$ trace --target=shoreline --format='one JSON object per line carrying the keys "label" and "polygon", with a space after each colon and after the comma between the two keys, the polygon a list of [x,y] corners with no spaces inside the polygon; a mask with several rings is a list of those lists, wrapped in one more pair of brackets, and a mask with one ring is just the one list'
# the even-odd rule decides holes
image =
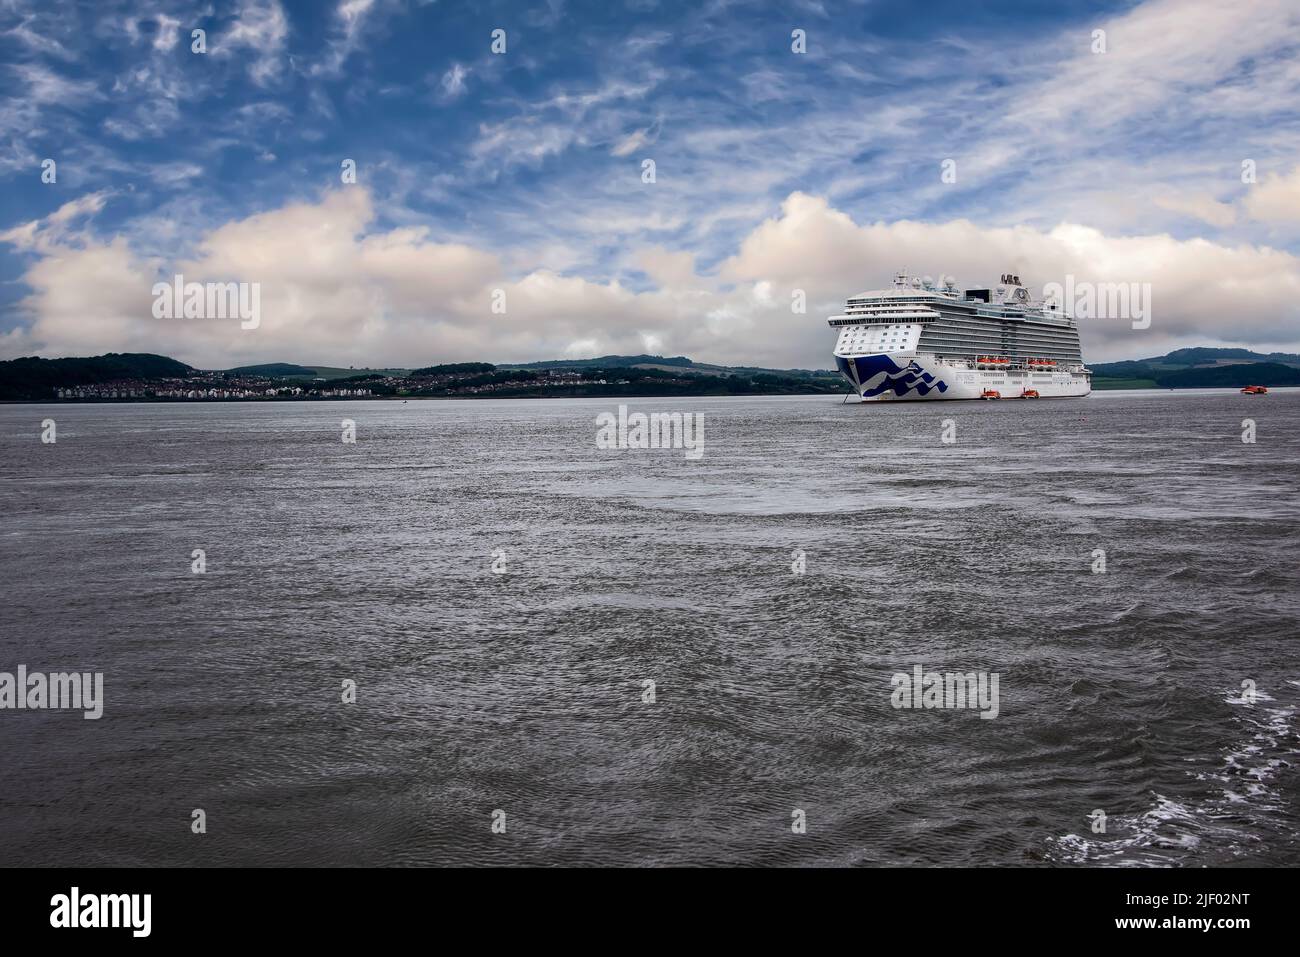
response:
{"label": "shoreline", "polygon": [[[614,393],[571,395],[486,395],[336,396],[313,397],[295,396],[242,398],[184,398],[52,399],[0,399],[0,405],[48,405],[52,406],[165,404],[170,405],[259,404],[380,401],[389,402],[600,399],[686,399],[808,397],[842,398],[854,394],[847,389],[843,392],[780,392],[758,393],[710,392],[675,393]],[[1069,398],[1087,398],[1101,394],[1140,393],[1151,394],[1241,394],[1238,387],[1177,388],[1142,387],[1138,388],[1094,388],[1088,395]],[[1300,386],[1271,386],[1269,393],[1300,391]],[[900,400],[895,402],[849,404],[919,404],[915,401]],[[954,399],[950,400],[928,400],[934,402],[958,402],[979,400]]]}

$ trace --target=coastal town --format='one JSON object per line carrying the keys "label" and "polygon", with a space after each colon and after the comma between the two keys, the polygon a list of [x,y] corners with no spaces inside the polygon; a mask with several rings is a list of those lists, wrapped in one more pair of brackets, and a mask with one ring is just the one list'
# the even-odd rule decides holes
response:
{"label": "coastal town", "polygon": [[592,360],[567,360],[511,367],[482,362],[448,363],[413,369],[341,368],[274,363],[223,370],[200,370],[163,355],[118,353],[95,357],[47,359],[30,357],[0,362],[0,401],[117,402],[187,402],[474,398],[535,398],[550,397],[839,393],[843,387],[830,371],[739,369],[697,365],[684,357],[610,356]]}
{"label": "coastal town", "polygon": [[[238,375],[226,372],[197,372],[190,376],[155,380],[135,378],[55,388],[55,398],[68,401],[177,400],[355,399],[387,397],[478,396],[495,393],[514,393],[522,389],[610,384],[605,377],[591,377],[577,371],[542,370],[538,372],[494,369],[481,372],[454,372],[428,375],[419,370],[405,374],[364,373],[342,379],[272,377],[261,375]],[[627,379],[613,381],[626,385]]]}
{"label": "coastal town", "polygon": [[373,392],[366,388],[304,388],[300,386],[265,387],[245,386],[202,387],[166,386],[129,380],[125,381],[59,388],[55,391],[59,400],[99,401],[140,399],[159,400],[239,400],[289,398],[362,398],[372,396]]}
{"label": "coastal town", "polygon": [[121,401],[240,401],[391,398],[396,397],[438,397],[534,394],[540,390],[550,393],[590,386],[627,385],[630,379],[612,379],[583,370],[545,370],[499,369],[483,362],[414,370],[361,371],[346,375],[316,376],[311,369],[294,370],[305,374],[270,374],[245,370],[219,371],[190,370],[186,373],[165,376],[139,375],[48,387],[44,394],[59,401],[84,402]]}

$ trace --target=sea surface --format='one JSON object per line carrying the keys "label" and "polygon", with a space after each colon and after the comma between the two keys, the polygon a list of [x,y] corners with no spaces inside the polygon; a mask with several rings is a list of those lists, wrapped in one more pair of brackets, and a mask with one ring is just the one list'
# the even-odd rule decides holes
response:
{"label": "sea surface", "polygon": [[[74,711],[0,710],[0,865],[688,865],[1295,866],[1300,863],[1296,711],[1300,698],[1300,390],[1269,394],[1112,392],[1071,400],[859,405],[832,396],[629,400],[630,410],[703,413],[705,451],[597,449],[595,418],[618,400],[546,400],[0,406],[0,670],[103,672],[105,705],[100,721]],[[894,708],[891,677],[915,668],[999,675],[999,711]],[[56,420],[56,443],[40,441],[45,418]],[[356,444],[342,442],[343,419],[356,421]],[[1243,419],[1255,420],[1255,443],[1242,442]]]}

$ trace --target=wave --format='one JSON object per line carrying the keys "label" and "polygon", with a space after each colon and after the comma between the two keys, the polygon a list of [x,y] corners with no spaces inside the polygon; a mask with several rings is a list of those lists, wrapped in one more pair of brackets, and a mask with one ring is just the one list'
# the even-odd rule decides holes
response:
{"label": "wave", "polygon": [[1295,764],[1300,739],[1294,721],[1298,706],[1267,707],[1277,700],[1264,692],[1231,691],[1224,695],[1224,704],[1243,709],[1233,720],[1248,737],[1223,749],[1219,767],[1188,773],[1213,791],[1197,799],[1176,800],[1152,790],[1153,806],[1139,814],[1109,816],[1106,821],[1107,835],[1073,833],[1048,839],[1047,859],[1057,863],[1128,867],[1175,866],[1240,859],[1253,855],[1266,846],[1270,827],[1286,832],[1290,813],[1289,793],[1278,779]]}

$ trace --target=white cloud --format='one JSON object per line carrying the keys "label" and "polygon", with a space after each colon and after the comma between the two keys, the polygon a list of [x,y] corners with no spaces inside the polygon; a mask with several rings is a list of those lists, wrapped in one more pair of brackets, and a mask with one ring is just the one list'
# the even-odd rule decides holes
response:
{"label": "white cloud", "polygon": [[1236,219],[1236,210],[1232,204],[1220,201],[1211,196],[1193,193],[1176,194],[1156,195],[1152,200],[1157,206],[1170,211],[1184,214],[1213,225],[1222,227],[1232,225]]}
{"label": "white cloud", "polygon": [[635,257],[636,266],[643,271],[661,288],[685,289],[697,286],[699,282],[696,272],[694,258],[689,252],[669,250],[663,247],[653,247],[642,251]]}
{"label": "white cloud", "polygon": [[78,219],[92,217],[103,209],[109,195],[107,191],[100,191],[83,196],[65,203],[45,218],[18,225],[0,234],[0,242],[8,243],[21,250],[37,250],[44,254],[54,254],[62,247],[81,241],[85,237],[70,233],[70,226]]}
{"label": "white cloud", "polygon": [[560,154],[575,142],[582,139],[580,131],[568,124],[539,123],[535,118],[522,118],[495,124],[479,124],[479,138],[470,149],[476,161],[501,167],[540,162],[550,156]]}
{"label": "white cloud", "polygon": [[619,137],[617,131],[623,127],[623,119],[611,107],[616,104],[626,105],[645,97],[663,80],[664,72],[648,68],[640,80],[615,79],[603,82],[595,88],[575,93],[564,90],[538,101],[521,105],[518,115],[497,123],[480,123],[478,139],[470,146],[470,152],[478,166],[499,170],[522,164],[537,164],[574,146],[585,146],[593,142],[609,142]]}
{"label": "white cloud", "polygon": [[1258,183],[1249,187],[1244,202],[1244,207],[1252,219],[1267,222],[1287,222],[1300,225],[1300,164],[1288,174],[1265,175]]}
{"label": "white cloud", "polygon": [[441,84],[444,94],[449,98],[454,98],[465,92],[465,79],[469,74],[470,70],[459,63],[455,63],[442,77]]}
{"label": "white cloud", "polygon": [[635,130],[619,140],[611,151],[611,155],[618,157],[625,157],[644,147],[657,141],[660,124],[656,123],[641,129]]}
{"label": "white cloud", "polygon": [[74,106],[83,101],[99,99],[103,96],[93,82],[72,80],[55,73],[47,68],[36,63],[14,64],[12,69],[26,85],[25,95],[35,104]]}
{"label": "white cloud", "polygon": [[[1116,126],[1120,121],[1177,100],[1183,113],[1216,101],[1216,91],[1233,84],[1224,82],[1234,77],[1240,82],[1242,66],[1286,52],[1294,43],[1295,31],[1300,25],[1300,9],[1288,0],[1240,0],[1228,5],[1216,0],[1151,0],[1094,26],[1106,31],[1107,51],[1096,55],[1090,51],[1092,23],[1058,39],[1061,44],[1073,42],[1074,55],[1055,65],[1050,76],[1017,101],[1009,120],[1041,135],[1076,138],[1082,130]],[[1258,114],[1275,109],[1277,104],[1267,102],[1237,103]],[[1271,24],[1268,29],[1242,28],[1251,25]]]}
{"label": "white cloud", "polygon": [[343,0],[337,10],[337,15],[342,24],[345,37],[351,40],[361,28],[365,18],[373,8],[375,0]]}
{"label": "white cloud", "polygon": [[63,43],[36,30],[31,27],[36,18],[29,16],[16,26],[0,35],[14,38],[33,51],[50,55],[65,60],[71,60],[75,58],[75,54],[66,47]]}
{"label": "white cloud", "polygon": [[795,193],[784,202],[781,215],[768,220],[748,234],[738,253],[721,265],[721,277],[737,282],[770,282],[777,300],[799,287],[807,292],[810,314],[814,303],[834,309],[851,293],[882,286],[893,271],[905,267],[916,273],[955,275],[965,286],[982,285],[1003,272],[1016,272],[1037,288],[1073,273],[1077,281],[1151,283],[1154,317],[1149,330],[1135,330],[1124,320],[1080,320],[1081,333],[1092,361],[1158,354],[1164,345],[1213,344],[1222,342],[1295,343],[1300,339],[1300,259],[1285,251],[1251,245],[1227,246],[1201,239],[1178,240],[1166,234],[1114,236],[1089,227],[1065,223],[1046,231],[1028,227],[984,228],[963,219],[938,224],[904,221],[859,225],[818,197]]}
{"label": "white cloud", "polygon": [[248,69],[250,78],[260,85],[266,85],[280,74],[284,65],[283,51],[289,34],[289,21],[279,0],[246,0],[240,7],[236,20],[222,32],[210,40],[211,55],[237,57],[246,55],[240,51],[247,51],[250,58]]}
{"label": "white cloud", "polygon": [[[64,355],[122,349],[170,353],[204,365],[215,366],[266,355],[311,354],[329,361],[350,361],[362,354],[396,362],[401,356],[434,355],[446,344],[440,330],[488,313],[488,284],[500,271],[494,256],[460,245],[429,242],[421,230],[402,229],[385,232],[367,230],[373,216],[369,194],[358,188],[333,192],[318,203],[295,204],[224,225],[203,237],[195,257],[174,262],[139,259],[120,236],[108,241],[68,242],[65,228],[72,219],[102,208],[103,197],[89,197],[66,206],[46,221],[8,231],[0,240],[41,254],[23,277],[33,292],[24,304],[34,319],[31,327],[9,338],[5,349]],[[240,330],[237,323],[164,321],[151,318],[152,283],[177,272],[194,281],[244,281],[261,283],[262,324],[258,330]]]}
{"label": "white cloud", "polygon": [[599,355],[600,344],[598,339],[590,338],[575,341],[566,346],[563,353],[564,357],[570,359],[576,359],[593,358]]}
{"label": "white cloud", "polygon": [[333,75],[338,73],[349,56],[359,48],[364,28],[375,6],[375,0],[341,0],[335,11],[335,37],[329,42],[327,55],[311,67],[310,74],[315,75]]}
{"label": "white cloud", "polygon": [[153,50],[164,52],[172,49],[179,40],[179,34],[180,20],[160,13],[157,17],[157,31],[153,43]]}
{"label": "white cloud", "polygon": [[[101,241],[71,226],[104,208],[105,196],[96,193],[65,205],[48,219],[13,228],[0,238],[34,258],[22,280],[33,290],[23,306],[31,321],[2,342],[8,354],[80,355],[111,350],[163,352],[199,366],[223,367],[256,360],[407,365],[446,360],[519,361],[564,356],[657,350],[725,364],[828,367],[832,338],[823,321],[851,294],[883,284],[895,269],[952,274],[964,285],[979,285],[1010,269],[1037,286],[1073,274],[1077,280],[1151,283],[1154,320],[1145,332],[1116,319],[1080,322],[1091,361],[1152,355],[1180,345],[1241,342],[1294,345],[1300,338],[1300,261],[1289,253],[1258,246],[1227,246],[1200,239],[1180,240],[1164,234],[1117,236],[1068,222],[1046,231],[1028,227],[984,228],[963,219],[931,224],[906,220],[860,224],[819,197],[793,192],[776,215],[753,227],[713,276],[699,274],[690,253],[656,246],[633,257],[655,287],[633,291],[616,278],[594,279],[539,268],[511,277],[499,256],[467,244],[435,241],[424,226],[377,229],[370,193],[358,186],[221,225],[200,238],[193,256],[176,262],[138,257],[120,236]],[[262,326],[249,332],[219,321],[154,320],[149,312],[152,283],[175,272],[197,281],[244,281],[261,283]],[[794,289],[807,293],[807,315],[789,311]],[[491,312],[492,290],[506,291],[506,314]],[[513,251],[519,262],[536,262],[526,249]]]}

